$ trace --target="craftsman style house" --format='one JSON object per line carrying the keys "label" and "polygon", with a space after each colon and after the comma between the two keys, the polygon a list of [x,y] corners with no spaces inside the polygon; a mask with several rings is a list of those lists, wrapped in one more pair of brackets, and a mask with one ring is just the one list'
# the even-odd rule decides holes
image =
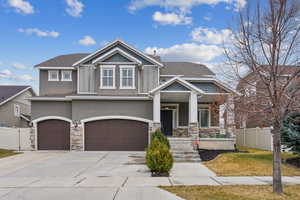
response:
{"label": "craftsman style house", "polygon": [[215,74],[204,65],[186,62],[162,62],[158,56],[145,54],[120,40],[116,40],[97,51],[90,54],[73,54],[58,56],[34,66],[39,70],[39,85],[40,95],[32,98],[32,148],[39,150],[127,150],[143,150],[148,146],[150,133],[157,128],[161,128],[164,134],[170,137],[190,137],[194,135],[216,133],[220,131],[220,105],[226,103],[227,96],[236,92],[216,79]]}

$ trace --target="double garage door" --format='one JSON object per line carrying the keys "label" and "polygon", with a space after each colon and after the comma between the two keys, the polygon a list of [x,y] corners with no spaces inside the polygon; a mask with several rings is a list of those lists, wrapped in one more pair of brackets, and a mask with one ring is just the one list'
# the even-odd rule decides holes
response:
{"label": "double garage door", "polygon": [[[85,150],[90,151],[144,151],[148,144],[148,124],[144,122],[136,121],[132,120],[114,119],[109,120],[103,120],[88,122],[85,123],[84,132],[84,144]],[[59,120],[47,120],[38,123],[38,150],[70,150],[70,123],[65,121]]]}

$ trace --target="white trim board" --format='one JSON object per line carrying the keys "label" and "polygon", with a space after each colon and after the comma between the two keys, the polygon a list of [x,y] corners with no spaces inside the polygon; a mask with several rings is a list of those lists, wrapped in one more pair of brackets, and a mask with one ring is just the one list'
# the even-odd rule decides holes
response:
{"label": "white trim board", "polygon": [[38,68],[36,69],[47,70],[60,70],[58,69],[67,70],[75,70],[75,68],[73,67],[46,67],[40,66],[35,68]]}

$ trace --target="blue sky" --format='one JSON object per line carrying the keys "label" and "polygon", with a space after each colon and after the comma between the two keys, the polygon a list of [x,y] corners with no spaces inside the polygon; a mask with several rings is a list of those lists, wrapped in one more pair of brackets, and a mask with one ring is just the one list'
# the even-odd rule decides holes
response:
{"label": "blue sky", "polygon": [[154,50],[165,60],[177,60],[204,63],[213,69],[222,59],[222,43],[231,36],[228,26],[239,9],[245,8],[247,0],[111,0],[107,1],[87,0],[0,0],[0,35],[0,84],[30,84],[37,90],[38,82],[37,72],[32,66],[57,55],[72,53],[82,53],[91,52],[100,48],[106,43],[119,38],[141,50],[151,54]]}

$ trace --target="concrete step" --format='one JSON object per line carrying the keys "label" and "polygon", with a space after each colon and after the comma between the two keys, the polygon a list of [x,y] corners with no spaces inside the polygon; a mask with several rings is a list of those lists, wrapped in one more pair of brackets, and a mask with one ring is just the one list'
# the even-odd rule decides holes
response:
{"label": "concrete step", "polygon": [[172,137],[168,138],[170,145],[170,149],[171,151],[175,162],[200,162],[201,160],[198,151],[193,148],[191,138],[177,138]]}

